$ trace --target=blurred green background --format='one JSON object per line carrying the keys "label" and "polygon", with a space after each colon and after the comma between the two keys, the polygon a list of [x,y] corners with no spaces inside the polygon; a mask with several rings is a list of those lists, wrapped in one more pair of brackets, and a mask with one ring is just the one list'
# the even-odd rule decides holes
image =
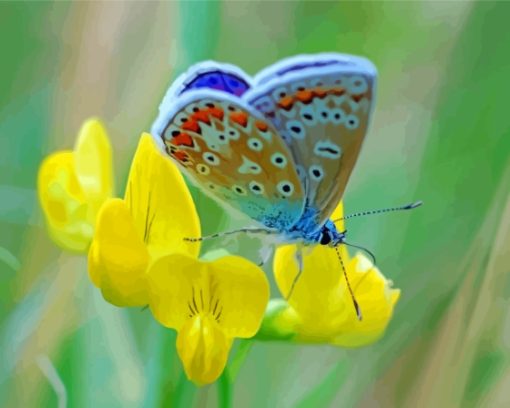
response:
{"label": "blurred green background", "polygon": [[[510,89],[510,3],[481,1],[435,2],[254,2],[226,1],[222,2],[72,2],[0,2],[0,407],[54,407],[65,392],[69,407],[102,407],[217,406],[217,385],[196,388],[185,379],[174,351],[175,333],[157,325],[147,311],[118,309],[106,304],[88,281],[85,258],[62,253],[48,238],[36,197],[36,174],[42,158],[53,151],[71,147],[83,119],[99,115],[108,127],[113,145],[117,193],[121,195],[140,132],[149,129],[168,83],[190,64],[208,58],[237,64],[251,74],[280,58],[293,54],[332,51],[366,55],[378,66],[380,77],[375,118],[345,197],[346,212],[424,200],[425,206],[411,213],[356,219],[347,224],[351,240],[375,251],[381,271],[403,291],[385,338],[371,346],[353,351],[326,346],[294,346],[283,343],[255,343],[233,386],[233,406],[247,407],[510,407],[510,116],[508,112]],[[233,223],[220,208],[195,190],[205,233],[215,232]],[[43,373],[55,366],[62,382],[52,385]]]}

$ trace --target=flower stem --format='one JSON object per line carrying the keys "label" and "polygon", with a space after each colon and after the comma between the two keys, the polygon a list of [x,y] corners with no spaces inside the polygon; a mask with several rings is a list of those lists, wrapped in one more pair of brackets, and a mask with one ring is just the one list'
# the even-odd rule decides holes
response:
{"label": "flower stem", "polygon": [[218,406],[222,408],[228,408],[232,407],[232,385],[236,378],[243,363],[252,347],[253,343],[252,339],[242,339],[240,342],[235,355],[228,367],[227,366],[218,381]]}
{"label": "flower stem", "polygon": [[229,378],[231,382],[234,382],[244,361],[249,353],[253,345],[253,341],[250,339],[241,339],[236,354],[233,359],[228,368]]}
{"label": "flower stem", "polygon": [[225,369],[218,381],[218,407],[223,408],[228,408],[232,407],[232,390],[230,377],[228,369]]}

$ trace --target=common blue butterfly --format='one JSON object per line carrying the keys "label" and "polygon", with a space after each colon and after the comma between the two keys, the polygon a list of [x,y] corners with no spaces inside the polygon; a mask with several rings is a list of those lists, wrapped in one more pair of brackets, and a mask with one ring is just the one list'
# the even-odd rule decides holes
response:
{"label": "common blue butterfly", "polygon": [[259,223],[260,227],[242,230],[252,232],[263,232],[277,235],[281,242],[300,242],[305,244],[320,244],[335,247],[344,242],[345,232],[338,231],[330,217],[342,197],[368,128],[374,104],[377,73],[375,66],[366,58],[334,53],[324,53],[315,55],[303,55],[285,59],[263,70],[252,78],[236,66],[208,61],[195,65],[173,83],[160,106],[159,115],[152,128],[152,133],[158,143],[177,163],[187,176],[221,203],[240,211]]}

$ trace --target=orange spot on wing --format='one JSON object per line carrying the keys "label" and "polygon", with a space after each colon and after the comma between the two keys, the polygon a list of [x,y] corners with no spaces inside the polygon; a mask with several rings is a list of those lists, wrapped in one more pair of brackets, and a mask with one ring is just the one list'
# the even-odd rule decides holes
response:
{"label": "orange spot on wing", "polygon": [[281,98],[278,103],[278,106],[286,110],[290,110],[292,107],[293,103],[293,99],[291,96],[288,96]]}
{"label": "orange spot on wing", "polygon": [[325,90],[321,88],[317,88],[313,91],[314,93],[314,95],[322,99],[323,98],[326,96],[328,92]]}
{"label": "orange spot on wing", "polygon": [[205,124],[210,124],[209,111],[204,110],[200,110],[197,112],[193,113],[193,114],[191,117],[192,119],[197,121],[207,123]]}
{"label": "orange spot on wing", "polygon": [[196,133],[200,133],[200,127],[196,120],[188,120],[188,121],[184,123],[181,127],[185,130],[196,132]]}
{"label": "orange spot on wing", "polygon": [[193,147],[194,145],[193,139],[189,134],[185,133],[180,133],[180,134],[172,138],[172,143],[177,146],[184,146]]}
{"label": "orange spot on wing", "polygon": [[313,92],[309,90],[305,90],[301,91],[298,91],[296,94],[296,99],[306,104],[307,103],[309,103],[313,98]]}
{"label": "orange spot on wing", "polygon": [[255,125],[260,131],[264,132],[268,130],[268,125],[264,122],[260,121],[256,121],[255,124]]}
{"label": "orange spot on wing", "polygon": [[211,107],[213,108],[208,108],[210,115],[220,120],[223,120],[224,114],[224,113],[223,109],[215,107]]}
{"label": "orange spot on wing", "polygon": [[188,157],[189,158],[187,153],[183,151],[176,151],[173,153],[173,157],[177,159],[178,161],[183,162],[188,161]]}
{"label": "orange spot on wing", "polygon": [[246,127],[248,118],[248,116],[246,113],[242,112],[233,112],[229,116],[231,120],[232,121],[244,127]]}
{"label": "orange spot on wing", "polygon": [[359,102],[364,96],[364,94],[359,94],[357,95],[352,95],[352,99],[356,102]]}
{"label": "orange spot on wing", "polygon": [[337,96],[340,96],[344,94],[345,93],[345,89],[341,87],[337,88],[335,88],[329,91],[333,94]]}

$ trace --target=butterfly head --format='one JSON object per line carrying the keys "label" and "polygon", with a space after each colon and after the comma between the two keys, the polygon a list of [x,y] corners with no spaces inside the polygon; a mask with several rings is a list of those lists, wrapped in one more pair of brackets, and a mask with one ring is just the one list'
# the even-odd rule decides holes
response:
{"label": "butterfly head", "polygon": [[334,223],[330,220],[328,220],[321,229],[318,234],[317,238],[317,242],[322,245],[333,247],[337,246],[344,242],[345,239],[346,231],[339,232],[336,227]]}

